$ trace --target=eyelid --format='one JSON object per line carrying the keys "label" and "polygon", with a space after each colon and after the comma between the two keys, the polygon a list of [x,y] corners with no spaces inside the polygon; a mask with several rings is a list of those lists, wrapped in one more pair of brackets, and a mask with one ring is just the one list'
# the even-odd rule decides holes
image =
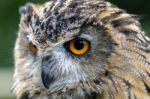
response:
{"label": "eyelid", "polygon": [[82,34],[79,36],[77,37],[80,39],[86,40],[90,42],[92,42],[92,37],[90,35],[86,34],[82,33],[84,34]]}

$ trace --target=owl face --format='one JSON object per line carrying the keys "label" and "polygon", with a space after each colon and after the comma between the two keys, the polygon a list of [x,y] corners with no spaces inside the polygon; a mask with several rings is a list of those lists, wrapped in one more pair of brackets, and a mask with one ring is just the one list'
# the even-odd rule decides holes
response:
{"label": "owl face", "polygon": [[129,14],[110,3],[105,0],[52,0],[42,5],[28,4],[20,9],[21,17],[19,32],[15,47],[15,73],[14,75],[15,81],[13,89],[18,99],[71,99],[123,99],[135,98],[139,99],[149,99],[149,91],[150,81],[149,76],[150,72],[149,65],[149,39],[145,36],[144,32],[141,28],[137,16]]}
{"label": "owl face", "polygon": [[28,4],[20,9],[21,17],[19,32],[15,47],[15,73],[14,75],[15,81],[13,89],[18,99],[25,99],[23,98],[32,99],[113,99],[127,99],[131,98],[144,99],[142,98],[149,99],[149,92],[150,81],[149,76],[150,72],[149,65],[149,39],[145,36],[144,32],[141,28],[137,16],[129,14],[110,3],[105,0],[52,0],[42,5]]}
{"label": "owl face", "polygon": [[[81,31],[80,35],[76,36],[68,41],[68,40],[53,47],[54,48],[49,47],[45,50],[42,50],[41,53],[44,53],[42,59],[41,68],[42,66],[42,78],[44,85],[48,88],[51,83],[58,84],[58,83],[62,85],[63,84],[73,83],[81,81],[85,81],[93,79],[95,79],[101,74],[105,73],[105,69],[106,69],[105,65],[107,60],[106,60],[110,53],[112,48],[110,42],[105,38],[102,39],[101,37],[103,37],[101,32],[97,32],[99,31],[93,27],[89,26],[84,28],[83,27],[83,31]],[[101,41],[100,43],[96,43],[100,40],[101,38]],[[110,46],[106,47],[106,45],[110,45]],[[56,80],[57,82],[57,83],[55,82]]]}
{"label": "owl face", "polygon": [[29,4],[25,7],[21,8],[20,13],[21,11],[22,17],[20,27],[21,31],[23,31],[24,35],[25,42],[28,47],[26,49],[26,56],[27,62],[26,67],[32,69],[29,75],[34,77],[34,79],[38,79],[38,83],[41,81],[45,88],[50,89],[48,90],[54,91],[59,90],[69,84],[72,84],[80,82],[89,81],[96,79],[101,75],[105,74],[107,68],[106,63],[109,56],[112,50],[112,44],[102,25],[96,25],[96,21],[97,23],[96,14],[103,9],[102,8],[97,11],[96,7],[91,11],[87,11],[88,7],[94,6],[97,7],[102,7],[106,5],[101,1],[96,1],[96,4],[90,5],[92,1],[74,1],[68,2],[70,1],[61,2],[64,0],[56,0],[58,1],[49,2],[42,6],[38,7],[33,7],[33,5]]}

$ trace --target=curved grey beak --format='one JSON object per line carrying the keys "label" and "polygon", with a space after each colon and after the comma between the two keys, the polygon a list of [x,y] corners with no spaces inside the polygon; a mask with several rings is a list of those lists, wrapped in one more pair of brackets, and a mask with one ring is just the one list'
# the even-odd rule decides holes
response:
{"label": "curved grey beak", "polygon": [[41,74],[42,78],[42,81],[44,86],[48,89],[50,85],[55,79],[53,75],[51,75],[49,71],[50,71],[48,67],[42,67],[42,76]]}

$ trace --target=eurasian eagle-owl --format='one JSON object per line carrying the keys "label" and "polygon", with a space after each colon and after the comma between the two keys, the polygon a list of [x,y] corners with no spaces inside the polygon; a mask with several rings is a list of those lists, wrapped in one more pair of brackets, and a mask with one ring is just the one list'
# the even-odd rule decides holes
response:
{"label": "eurasian eagle-owl", "polygon": [[137,15],[130,14],[105,0],[52,0],[42,5],[28,4],[20,9],[21,18],[18,36],[15,47],[15,75],[14,73],[15,82],[12,89],[18,99],[150,99],[150,40],[146,37],[144,32],[140,26]]}

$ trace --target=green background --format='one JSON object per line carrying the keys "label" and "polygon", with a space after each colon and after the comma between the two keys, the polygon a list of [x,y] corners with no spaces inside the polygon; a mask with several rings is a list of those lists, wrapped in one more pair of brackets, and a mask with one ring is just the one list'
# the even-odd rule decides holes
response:
{"label": "green background", "polygon": [[[12,83],[12,77],[14,65],[13,62],[13,49],[15,41],[17,35],[19,19],[19,12],[18,14],[19,7],[23,5],[28,2],[41,3],[47,1],[49,0],[46,0],[8,0],[0,0],[0,79],[1,77],[0,86],[0,99],[9,99],[7,98],[12,97],[9,90]],[[121,8],[127,10],[127,12],[139,15],[143,17],[141,20],[142,26],[145,30],[148,35],[150,35],[150,0],[109,0]],[[13,98],[9,98],[11,99]]]}

